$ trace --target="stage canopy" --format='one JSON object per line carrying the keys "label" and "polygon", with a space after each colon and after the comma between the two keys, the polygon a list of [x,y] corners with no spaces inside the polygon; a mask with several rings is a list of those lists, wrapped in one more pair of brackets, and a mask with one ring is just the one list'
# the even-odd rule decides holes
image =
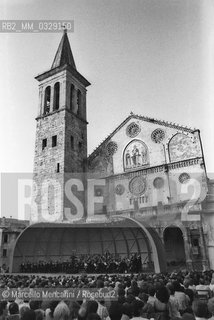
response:
{"label": "stage canopy", "polygon": [[143,266],[154,264],[154,271],[159,272],[165,270],[164,248],[158,236],[155,231],[132,219],[126,218],[119,220],[115,220],[110,222],[100,223],[40,223],[32,225],[25,229],[17,238],[13,253],[10,269],[11,272],[19,272],[21,263],[29,261],[33,262],[53,260],[53,261],[60,260],[62,261],[69,260],[72,255],[84,255],[105,254],[108,252],[116,256],[127,257],[131,257],[132,254],[136,253],[141,255]]}

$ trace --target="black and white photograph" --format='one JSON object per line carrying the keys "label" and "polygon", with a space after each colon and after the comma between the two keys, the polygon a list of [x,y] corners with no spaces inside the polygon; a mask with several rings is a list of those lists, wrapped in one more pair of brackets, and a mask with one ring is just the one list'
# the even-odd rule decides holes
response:
{"label": "black and white photograph", "polygon": [[214,163],[213,159],[214,127],[214,0],[0,0],[0,144],[1,148],[0,167],[0,320],[210,320],[214,320]]}

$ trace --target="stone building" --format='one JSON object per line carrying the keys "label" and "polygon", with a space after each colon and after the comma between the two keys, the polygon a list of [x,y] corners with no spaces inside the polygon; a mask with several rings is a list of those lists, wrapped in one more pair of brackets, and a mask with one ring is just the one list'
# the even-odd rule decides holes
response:
{"label": "stone building", "polygon": [[[103,254],[107,251],[120,256],[130,256],[135,253],[140,254],[145,270],[153,265],[156,273],[167,269],[184,267],[199,269],[209,268],[209,258],[213,253],[214,245],[210,223],[214,226],[213,206],[207,193],[207,177],[202,145],[199,130],[197,130],[131,113],[96,149],[92,154],[87,157],[87,138],[86,93],[90,83],[77,71],[67,35],[65,30],[50,70],[35,77],[39,82],[39,104],[37,122],[34,167],[34,181],[32,205],[31,225],[23,231],[16,242],[13,257],[10,263],[10,270],[16,272],[20,264],[27,259],[34,261],[50,259],[69,259],[72,252],[79,254]],[[95,182],[91,191],[88,184],[93,180]],[[214,192],[212,181],[209,187]]]}
{"label": "stone building", "polygon": [[[199,130],[193,130],[189,128],[132,114],[118,127],[107,138],[88,158],[90,172],[99,172],[100,176],[105,178],[106,186],[99,191],[104,197],[104,207],[109,216],[116,215],[131,216],[135,219],[155,229],[165,246],[167,265],[173,267],[186,264],[191,268],[202,268],[208,266],[208,261],[201,217],[201,203],[205,198],[207,191],[207,180],[204,159]],[[97,212],[103,208],[97,207]]]}
{"label": "stone building", "polygon": [[209,264],[210,268],[214,270],[214,180],[212,179],[208,179],[208,191],[205,199],[202,203],[201,219],[202,219],[203,233],[205,240],[206,248],[207,256],[208,254]]}
{"label": "stone building", "polygon": [[7,218],[4,217],[0,218],[0,266],[3,270],[1,271],[6,271],[10,264],[10,262],[12,258],[13,251],[16,240],[19,234],[29,225],[29,221],[25,220],[20,220],[11,218]]}

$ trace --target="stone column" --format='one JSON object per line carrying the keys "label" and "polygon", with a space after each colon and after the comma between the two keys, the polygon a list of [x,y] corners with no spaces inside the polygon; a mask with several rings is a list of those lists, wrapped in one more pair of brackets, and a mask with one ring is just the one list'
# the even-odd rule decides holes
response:
{"label": "stone column", "polygon": [[164,245],[165,245],[164,240],[164,227],[163,227],[159,225],[160,226],[156,227],[156,230],[163,244]]}
{"label": "stone column", "polygon": [[[209,264],[211,269],[214,269],[214,218],[213,211],[209,210],[209,214],[208,212],[203,213],[202,216],[203,227],[203,231],[206,235],[207,243],[205,243],[205,246],[207,246],[207,257],[209,260]],[[208,209],[214,208],[213,202],[212,204],[211,202],[211,207]]]}
{"label": "stone column", "polygon": [[[9,267],[9,272],[12,272],[13,255],[13,250],[15,246],[16,240],[18,235],[19,234],[15,232],[11,234],[10,235],[10,240],[8,244],[8,252],[7,267]],[[18,265],[17,268],[17,272],[19,268],[19,267]],[[20,262],[22,258],[21,256],[20,260]]]}
{"label": "stone column", "polygon": [[81,113],[81,117],[85,120],[86,120],[86,92],[82,92],[82,96],[81,111],[82,109]]}
{"label": "stone column", "polygon": [[77,89],[78,88],[74,87],[72,101],[73,99],[73,103],[72,110],[76,115],[77,111]]}
{"label": "stone column", "polygon": [[50,104],[50,112],[49,110],[50,113],[53,112],[54,97],[54,87],[52,84],[51,89]]}
{"label": "stone column", "polygon": [[199,226],[199,232],[200,236],[199,241],[200,248],[202,259],[203,270],[207,270],[209,266],[207,254],[205,240],[203,232],[202,226]]}
{"label": "stone column", "polygon": [[42,116],[43,115],[44,107],[44,95],[43,88],[41,87],[39,87],[39,99],[38,112],[38,116]]}
{"label": "stone column", "polygon": [[67,91],[66,84],[66,80],[62,80],[64,81],[60,82],[60,94],[59,105],[59,109],[67,107],[66,106],[66,95]]}
{"label": "stone column", "polygon": [[188,270],[192,270],[193,264],[192,265],[191,252],[191,246],[190,241],[187,230],[185,230],[187,229],[183,230],[183,235],[184,245],[186,260],[186,265]]}

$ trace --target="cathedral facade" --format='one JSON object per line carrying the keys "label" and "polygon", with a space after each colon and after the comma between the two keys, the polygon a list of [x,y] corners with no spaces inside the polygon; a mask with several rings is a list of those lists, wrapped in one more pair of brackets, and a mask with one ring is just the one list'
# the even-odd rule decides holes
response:
{"label": "cathedral facade", "polygon": [[[167,266],[186,265],[200,269],[208,265],[208,258],[206,252],[206,246],[203,234],[201,216],[201,203],[205,199],[207,191],[207,179],[199,130],[195,130],[170,123],[131,114],[88,158],[89,171],[99,173],[105,180],[107,186],[99,190],[104,199],[104,208],[109,216],[116,215],[129,215],[142,222],[155,230],[161,238],[166,251]],[[97,212],[102,210],[101,206],[97,208]]]}

